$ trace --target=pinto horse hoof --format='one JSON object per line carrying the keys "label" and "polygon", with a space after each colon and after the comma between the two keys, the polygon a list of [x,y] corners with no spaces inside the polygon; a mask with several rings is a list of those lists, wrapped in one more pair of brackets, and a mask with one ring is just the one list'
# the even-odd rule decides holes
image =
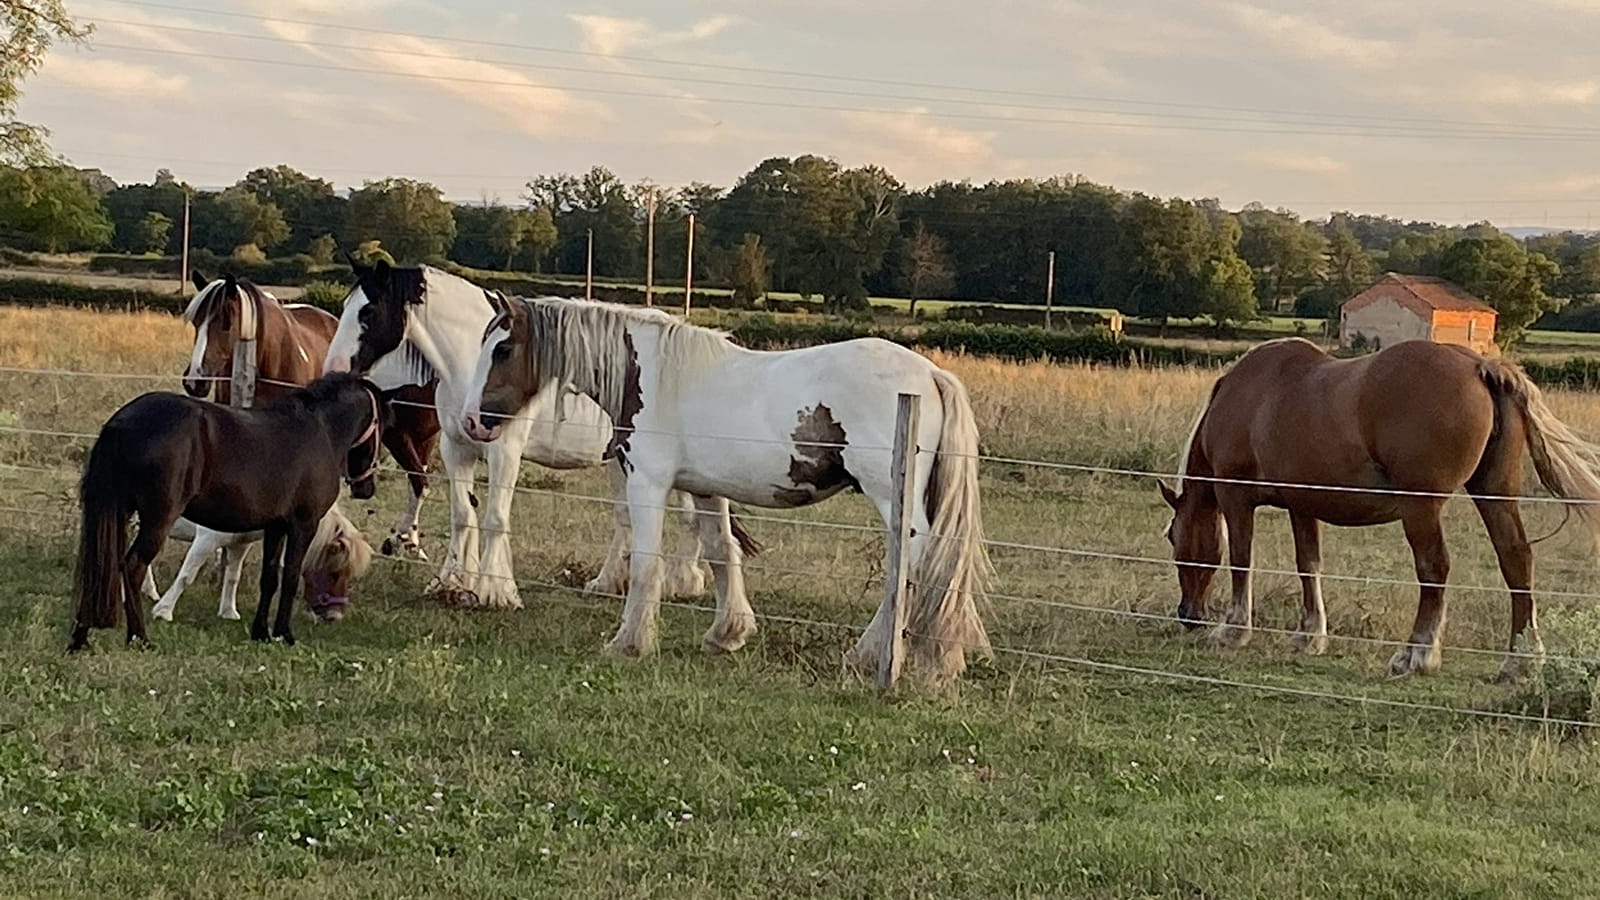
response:
{"label": "pinto horse hoof", "polygon": [[1217,626],[1208,633],[1204,639],[1206,644],[1214,649],[1234,649],[1241,648],[1247,645],[1251,638],[1251,632],[1248,627],[1229,623],[1225,623]]}
{"label": "pinto horse hoof", "polygon": [[1431,675],[1437,672],[1441,664],[1441,654],[1437,646],[1411,643],[1401,648],[1390,660],[1389,669],[1390,676],[1396,678],[1414,674],[1421,675]]}
{"label": "pinto horse hoof", "polygon": [[1325,634],[1315,634],[1304,632],[1296,632],[1290,639],[1291,649],[1297,652],[1313,656],[1319,656],[1325,654],[1329,646],[1329,637]]}

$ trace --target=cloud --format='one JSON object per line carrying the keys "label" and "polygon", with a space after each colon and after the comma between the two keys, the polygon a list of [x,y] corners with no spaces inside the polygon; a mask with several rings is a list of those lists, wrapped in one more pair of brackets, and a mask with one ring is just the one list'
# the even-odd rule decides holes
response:
{"label": "cloud", "polygon": [[643,49],[658,49],[670,46],[713,39],[737,22],[733,16],[717,15],[697,21],[685,29],[673,31],[659,30],[645,20],[615,17],[605,15],[572,13],[567,18],[578,26],[580,33],[580,45],[584,50],[608,56],[620,55]]}
{"label": "cloud", "polygon": [[1385,68],[1399,60],[1400,55],[1398,46],[1386,40],[1360,37],[1337,29],[1313,17],[1273,11],[1242,3],[1233,3],[1224,7],[1238,24],[1265,44],[1264,49],[1275,50],[1285,55],[1331,61],[1355,68]]}
{"label": "cloud", "polygon": [[1279,150],[1257,150],[1245,154],[1246,158],[1267,168],[1279,171],[1297,174],[1320,175],[1338,174],[1347,171],[1348,167],[1345,163],[1325,155],[1301,153],[1293,151]]}
{"label": "cloud", "polygon": [[864,138],[865,160],[881,163],[900,178],[914,182],[966,177],[988,170],[995,164],[994,133],[965,130],[941,124],[931,120],[925,107],[914,107],[899,111],[852,111],[839,114],[853,131]]}
{"label": "cloud", "polygon": [[1586,105],[1593,103],[1600,94],[1600,80],[1547,80],[1517,76],[1493,76],[1475,80],[1476,89],[1467,91],[1469,97],[1479,102],[1515,105],[1555,105],[1559,106]]}
{"label": "cloud", "polygon": [[189,91],[188,76],[168,74],[151,67],[111,59],[95,58],[57,53],[47,57],[43,70],[44,76],[82,91],[103,97],[154,99],[168,99],[185,96]]}

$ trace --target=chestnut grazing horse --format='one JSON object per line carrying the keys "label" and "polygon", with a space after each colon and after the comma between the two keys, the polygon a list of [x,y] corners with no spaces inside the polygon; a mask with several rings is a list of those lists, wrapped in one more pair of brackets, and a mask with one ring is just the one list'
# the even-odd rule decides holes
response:
{"label": "chestnut grazing horse", "polygon": [[[215,388],[215,399],[226,406],[231,398],[230,375],[244,303],[253,304],[258,327],[256,400],[267,402],[321,376],[330,342],[340,321],[326,311],[305,304],[282,304],[271,294],[245,279],[226,274],[209,282],[197,271],[190,274],[197,291],[184,312],[185,319],[195,327],[195,338],[190,362],[184,373],[183,387],[190,396],[204,398]],[[404,551],[426,560],[420,544],[419,510],[429,482],[425,473],[438,441],[440,426],[434,406],[435,384],[403,387],[384,395],[393,405],[394,425],[383,432],[384,445],[407,476],[411,492],[410,502],[381,548],[386,555]]]}
{"label": "chestnut grazing horse", "polygon": [[[279,590],[280,568],[286,570],[272,636],[294,643],[290,619],[304,561],[321,520],[337,499],[342,475],[356,500],[374,495],[376,466],[387,407],[376,388],[353,375],[326,376],[259,409],[240,410],[168,392],[145,393],[126,404],[106,422],[91,449],[80,486],[82,518],[76,572],[77,612],[69,652],[86,648],[89,629],[115,627],[119,602],[126,611],[129,643],[147,641],[138,596],[145,574],[180,516],[202,527],[232,535],[264,530],[261,595],[250,632],[254,640],[268,640],[267,615],[273,593]],[[130,543],[127,527],[135,514],[139,521],[137,537]]]}
{"label": "chestnut grazing horse", "polygon": [[1600,536],[1600,448],[1582,440],[1555,417],[1526,373],[1508,361],[1486,358],[1462,346],[1408,340],[1362,358],[1337,360],[1306,340],[1295,338],[1267,342],[1252,349],[1218,380],[1185,448],[1177,490],[1161,483],[1161,494],[1175,512],[1167,533],[1177,564],[1182,598],[1176,614],[1192,628],[1204,618],[1207,589],[1227,543],[1233,592],[1231,605],[1209,639],[1217,646],[1243,646],[1252,627],[1251,550],[1254,513],[1260,505],[1285,509],[1290,517],[1303,593],[1303,617],[1291,645],[1314,655],[1327,649],[1327,626],[1320,579],[1320,525],[1363,526],[1401,521],[1414,556],[1421,596],[1411,636],[1389,663],[1391,675],[1430,674],[1439,669],[1449,560],[1440,516],[1451,493],[1466,488],[1492,540],[1511,598],[1511,641],[1499,678],[1514,679],[1526,668],[1527,655],[1516,651],[1525,638],[1535,656],[1542,653],[1532,592],[1533,557],[1517,507],[1526,452],[1542,484]]}

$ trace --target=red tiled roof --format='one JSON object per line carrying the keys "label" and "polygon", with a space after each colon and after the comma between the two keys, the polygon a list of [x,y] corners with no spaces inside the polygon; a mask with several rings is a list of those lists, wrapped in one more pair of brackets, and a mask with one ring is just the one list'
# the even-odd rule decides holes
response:
{"label": "red tiled roof", "polygon": [[1400,274],[1389,272],[1373,285],[1345,302],[1342,307],[1347,313],[1362,308],[1384,298],[1392,298],[1421,315],[1437,310],[1495,314],[1494,309],[1458,285],[1443,278]]}

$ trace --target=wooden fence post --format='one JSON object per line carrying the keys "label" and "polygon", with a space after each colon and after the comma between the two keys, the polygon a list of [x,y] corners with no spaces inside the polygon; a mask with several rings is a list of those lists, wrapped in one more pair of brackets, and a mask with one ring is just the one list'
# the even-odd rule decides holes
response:
{"label": "wooden fence post", "polygon": [[230,405],[239,408],[251,408],[257,380],[257,345],[259,322],[259,310],[256,303],[245,297],[241,298],[239,331],[234,346],[230,388]]}
{"label": "wooden fence post", "polygon": [[894,488],[887,542],[886,591],[892,622],[892,629],[879,655],[878,686],[884,690],[892,689],[899,678],[905,655],[905,635],[911,590],[909,583],[909,552],[912,516],[907,512],[913,508],[916,476],[917,438],[920,414],[920,395],[900,393],[898,399],[891,477]]}

